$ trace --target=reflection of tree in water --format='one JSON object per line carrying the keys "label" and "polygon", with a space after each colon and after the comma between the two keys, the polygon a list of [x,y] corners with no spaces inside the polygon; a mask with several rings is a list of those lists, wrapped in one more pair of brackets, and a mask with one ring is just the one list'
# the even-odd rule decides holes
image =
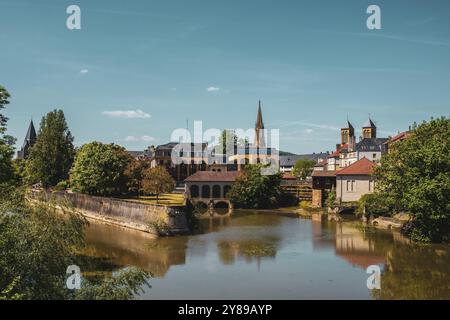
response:
{"label": "reflection of tree in water", "polygon": [[400,243],[395,243],[391,251],[388,253],[386,267],[382,274],[381,281],[381,290],[372,291],[373,296],[378,299],[450,299],[450,250],[449,246],[431,245],[427,246],[423,245],[407,245]]}
{"label": "reflection of tree in water", "polygon": [[[92,223],[86,232],[86,238],[88,245],[84,251],[83,254],[92,258],[97,258],[98,262],[106,263],[108,261],[117,267],[116,269],[128,266],[135,266],[151,273],[155,276],[160,277],[164,276],[172,265],[178,265],[185,264],[187,239],[186,237],[180,237],[153,239],[144,233],[111,226]],[[90,270],[105,270],[104,265],[98,264],[96,269],[96,265],[91,263]]]}
{"label": "reflection of tree in water", "polygon": [[248,262],[252,262],[261,258],[275,258],[276,256],[279,238],[267,238],[262,240],[256,239],[228,240],[222,240],[218,241],[218,251],[221,262],[229,265],[233,264],[240,256]]}

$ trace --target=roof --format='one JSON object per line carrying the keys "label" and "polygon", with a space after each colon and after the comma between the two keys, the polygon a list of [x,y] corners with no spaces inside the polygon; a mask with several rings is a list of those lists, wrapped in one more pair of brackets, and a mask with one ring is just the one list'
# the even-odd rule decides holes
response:
{"label": "roof", "polygon": [[329,155],[325,153],[317,153],[312,154],[294,155],[280,155],[279,158],[279,162],[281,167],[287,167],[294,166],[297,161],[303,159],[318,161],[318,159],[323,159],[325,158]]}
{"label": "roof", "polygon": [[328,158],[335,158],[340,156],[340,151],[336,151],[338,150],[334,151],[330,156],[329,154]]}
{"label": "roof", "polygon": [[377,151],[379,152],[382,151],[382,145],[389,140],[387,139],[389,138],[365,138],[356,144],[355,150],[360,152],[364,152]]}
{"label": "roof", "polygon": [[136,157],[145,156],[145,151],[128,151],[128,152],[132,157]]}
{"label": "roof", "polygon": [[392,142],[390,143],[403,140],[407,138],[411,133],[410,131],[407,131],[400,133],[392,138],[388,141],[386,142]]}
{"label": "roof", "polygon": [[288,172],[287,172],[283,174],[282,179],[285,180],[297,180],[297,178],[295,176]]}
{"label": "roof", "polygon": [[326,170],[328,171],[313,171],[312,173],[312,177],[335,177],[337,171],[331,171]]}
{"label": "roof", "polygon": [[359,160],[347,167],[338,171],[336,174],[337,176],[344,175],[371,175],[373,172],[376,165],[375,163],[371,161],[364,157],[360,160]]}
{"label": "roof", "polygon": [[347,120],[347,122],[346,127],[342,128],[345,129],[349,128],[347,129],[353,129],[353,127],[349,120]]}
{"label": "roof", "polygon": [[370,118],[364,123],[363,128],[369,128],[376,127],[376,126],[373,121]]}
{"label": "roof", "polygon": [[314,167],[322,167],[328,164],[328,161],[326,160],[324,160],[320,162],[315,165]]}
{"label": "roof", "polygon": [[234,182],[240,173],[237,171],[222,172],[206,171],[199,171],[194,174],[188,177],[185,181],[186,182]]}
{"label": "roof", "polygon": [[193,149],[195,145],[196,146],[201,146],[203,151],[208,145],[208,143],[184,143],[174,142],[170,142],[162,145],[158,145],[156,148],[157,150],[166,149],[172,150],[174,148],[178,145],[179,145],[185,149],[189,149],[189,148]]}
{"label": "roof", "polygon": [[25,148],[28,144],[28,146],[33,145],[37,138],[37,136],[34,125],[32,119],[31,121],[25,137],[23,147]]}

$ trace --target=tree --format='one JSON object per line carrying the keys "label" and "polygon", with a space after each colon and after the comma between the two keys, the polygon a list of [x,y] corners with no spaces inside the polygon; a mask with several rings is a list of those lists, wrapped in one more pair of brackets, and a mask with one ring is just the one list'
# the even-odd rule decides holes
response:
{"label": "tree", "polygon": [[164,193],[168,193],[172,192],[175,187],[175,181],[170,175],[165,168],[161,166],[158,166],[154,168],[148,168],[143,172],[142,190],[146,193],[151,194],[155,194],[157,198],[157,204],[159,199],[159,195]]}
{"label": "tree", "polygon": [[29,183],[34,183],[41,182],[45,188],[57,185],[58,182],[68,179],[70,169],[73,162],[75,152],[73,144],[74,139],[69,130],[64,114],[62,110],[54,110],[43,117],[41,122],[40,127],[35,145],[31,148],[29,157],[27,160],[27,179]]}
{"label": "tree", "polygon": [[6,134],[7,124],[8,118],[4,115],[1,112],[9,102],[10,95],[4,87],[0,86],[0,179],[0,183],[5,182],[11,180],[14,176],[14,172],[12,164],[12,159],[14,152],[13,146],[15,142],[14,138]]}
{"label": "tree", "polygon": [[293,175],[302,180],[304,180],[309,176],[310,176],[313,170],[313,168],[316,163],[314,160],[304,159],[300,159],[296,161],[296,162],[293,169]]}
{"label": "tree", "polygon": [[80,253],[84,245],[84,228],[87,222],[80,214],[63,203],[59,203],[59,209],[51,202],[36,202],[31,206],[25,200],[24,191],[13,186],[0,185],[0,299],[46,299],[133,299],[139,288],[147,282],[148,274],[138,269],[123,270],[116,277],[104,279],[98,282],[93,282],[83,277],[81,290],[75,292],[67,290],[66,281],[66,270],[69,265],[77,265],[82,266],[84,260]]}
{"label": "tree", "polygon": [[127,182],[128,192],[135,194],[139,197],[142,187],[143,176],[144,170],[150,168],[151,163],[147,160],[140,160],[132,159],[126,168],[124,173],[127,178]]}
{"label": "tree", "polygon": [[412,220],[404,231],[415,240],[433,242],[450,241],[450,119],[443,117],[418,125],[409,138],[396,144],[391,153],[384,156],[381,161],[381,166],[376,169],[375,174],[377,180],[376,191],[393,209],[392,213],[407,212],[411,214]]}
{"label": "tree", "polygon": [[92,195],[105,196],[117,195],[126,192],[127,188],[127,178],[125,174],[126,169],[133,159],[124,148],[114,144],[105,144],[98,142],[93,142],[83,145],[78,151],[70,175],[70,184],[74,191],[85,193]]}
{"label": "tree", "polygon": [[236,207],[245,208],[259,209],[277,207],[281,194],[281,190],[280,186],[281,180],[281,174],[279,173],[272,175],[261,175],[261,169],[265,166],[261,164],[256,165],[247,165],[238,177],[227,195]]}

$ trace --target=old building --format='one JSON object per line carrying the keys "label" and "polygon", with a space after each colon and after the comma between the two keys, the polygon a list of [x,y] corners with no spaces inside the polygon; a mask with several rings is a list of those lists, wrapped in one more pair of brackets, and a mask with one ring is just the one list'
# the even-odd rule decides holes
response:
{"label": "old building", "polygon": [[20,159],[26,159],[29,155],[30,150],[31,148],[35,143],[37,139],[37,137],[33,122],[34,121],[31,121],[25,137],[23,145],[20,151],[17,152],[17,158]]}
{"label": "old building", "polygon": [[376,164],[368,159],[366,158],[362,158],[349,166],[336,172],[336,196],[338,202],[354,202],[359,200],[365,194],[374,192],[375,184],[374,178],[372,176]]}
{"label": "old building", "polygon": [[199,171],[206,171],[208,160],[207,143],[185,143],[171,142],[166,144],[157,146],[151,146],[148,152],[148,156],[151,162],[151,167],[164,166],[177,182],[181,182],[189,176]]}
{"label": "old building", "polygon": [[289,155],[280,155],[279,158],[279,164],[281,173],[292,172],[296,162],[299,160],[303,160],[304,159],[308,160],[312,160],[316,162],[322,161],[328,157],[328,153],[312,153],[314,154],[293,155],[295,154]]}

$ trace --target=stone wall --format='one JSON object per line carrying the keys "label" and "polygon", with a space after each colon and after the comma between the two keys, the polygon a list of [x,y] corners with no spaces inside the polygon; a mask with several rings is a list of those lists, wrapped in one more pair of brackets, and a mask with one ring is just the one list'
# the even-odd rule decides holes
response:
{"label": "stone wall", "polygon": [[90,196],[85,194],[60,192],[48,193],[41,192],[39,193],[33,193],[32,198],[36,200],[55,200],[59,205],[65,200],[86,217],[108,223],[134,229],[157,234],[163,232],[170,234],[180,234],[188,232],[188,226],[184,207],[171,207],[133,202],[111,198]]}

